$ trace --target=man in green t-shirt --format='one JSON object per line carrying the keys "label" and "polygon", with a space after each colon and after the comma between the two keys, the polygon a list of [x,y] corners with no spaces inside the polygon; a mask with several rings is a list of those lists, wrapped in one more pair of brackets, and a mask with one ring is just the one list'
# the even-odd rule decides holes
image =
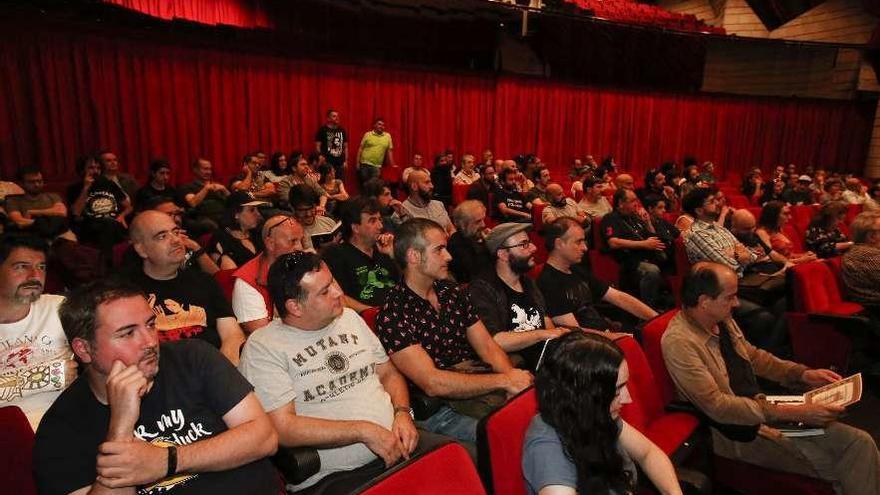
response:
{"label": "man in green t-shirt", "polygon": [[393,158],[393,142],[390,134],[385,131],[384,119],[380,118],[375,118],[373,125],[373,129],[365,133],[362,139],[358,152],[358,177],[362,186],[368,179],[379,177],[381,168],[387,161],[388,165],[397,168]]}

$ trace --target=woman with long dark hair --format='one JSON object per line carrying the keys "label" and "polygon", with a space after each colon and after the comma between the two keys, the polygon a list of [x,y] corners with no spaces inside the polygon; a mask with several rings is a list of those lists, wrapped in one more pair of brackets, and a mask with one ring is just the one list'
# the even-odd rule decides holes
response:
{"label": "woman with long dark hair", "polygon": [[533,419],[526,435],[523,457],[523,470],[530,495],[561,495],[628,494],[636,492],[636,461],[662,494],[680,494],[681,490],[671,461],[656,445],[620,418],[621,406],[631,401],[627,387],[629,372],[622,352],[613,342],[604,337],[580,332],[571,332],[552,342],[536,375],[535,384],[540,414]]}
{"label": "woman with long dark hair", "polygon": [[783,227],[791,220],[791,207],[780,201],[769,201],[763,208],[755,232],[762,242],[769,246],[775,251],[786,257],[791,263],[798,264],[816,260],[816,256],[813,252],[799,253],[793,253],[794,243],[783,231]]}

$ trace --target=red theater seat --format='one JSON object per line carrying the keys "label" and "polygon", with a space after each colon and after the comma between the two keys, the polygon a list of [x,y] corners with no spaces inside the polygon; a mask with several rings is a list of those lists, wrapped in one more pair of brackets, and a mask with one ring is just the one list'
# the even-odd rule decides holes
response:
{"label": "red theater seat", "polygon": [[37,491],[32,472],[32,452],[34,444],[34,433],[24,413],[17,406],[0,407],[0,472],[3,483],[4,493],[19,495],[36,495]]}
{"label": "red theater seat", "polygon": [[477,440],[480,473],[489,491],[497,495],[524,495],[526,490],[521,467],[524,438],[530,422],[538,412],[535,389],[530,387],[509,401],[502,407],[482,419],[478,425]]}
{"label": "red theater seat", "polygon": [[360,495],[393,495],[406,494],[429,495],[486,495],[476,470],[466,450],[459,443],[450,442],[390,470],[375,480],[366,488],[359,491]]}
{"label": "red theater seat", "polygon": [[470,186],[469,184],[465,184],[453,183],[452,200],[452,204],[457,205],[466,200],[468,189],[469,191]]}
{"label": "red theater seat", "polygon": [[590,258],[590,265],[594,276],[603,281],[616,286],[619,285],[620,270],[620,266],[612,256],[602,251],[607,248],[605,242],[601,234],[601,221],[602,217],[594,217],[592,228],[592,245],[588,254]]}
{"label": "red theater seat", "polygon": [[360,315],[367,324],[371,330],[375,333],[376,329],[376,320],[380,307],[371,307],[361,312]]}
{"label": "red theater seat", "polygon": [[801,264],[790,269],[793,277],[794,311],[809,313],[826,313],[836,315],[848,316],[860,313],[865,309],[859,304],[842,300],[842,292],[837,278],[827,263],[819,260]]}
{"label": "red theater seat", "polygon": [[220,286],[227,300],[231,303],[235,279],[231,276],[237,269],[229,269],[225,270],[219,270],[214,274],[214,278]]}

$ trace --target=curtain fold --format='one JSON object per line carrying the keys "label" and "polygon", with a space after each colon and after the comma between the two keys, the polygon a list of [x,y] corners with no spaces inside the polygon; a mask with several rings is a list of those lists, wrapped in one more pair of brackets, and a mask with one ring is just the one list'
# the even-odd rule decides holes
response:
{"label": "curtain fold", "polygon": [[211,159],[219,176],[227,177],[239,171],[242,153],[258,149],[269,151],[314,150],[314,134],[329,107],[339,111],[350,136],[350,163],[354,163],[358,144],[375,116],[382,116],[394,140],[396,161],[405,167],[414,151],[430,156],[446,148],[477,154],[490,147],[498,158],[535,151],[549,166],[556,180],[566,177],[572,156],[592,154],[598,159],[609,154],[637,176],[667,160],[690,156],[715,162],[721,171],[793,163],[861,173],[873,123],[874,103],[641,92],[577,86],[509,76],[497,77],[324,63],[131,39],[114,39],[80,33],[8,31],[0,35],[0,62],[6,70],[0,81],[0,172],[8,179],[20,165],[39,164],[51,182],[71,181],[75,156],[101,148],[116,150],[123,166],[143,181],[149,159],[160,155],[171,160],[175,182],[190,181],[189,164],[199,155]]}
{"label": "curtain fold", "polygon": [[179,19],[211,25],[226,25],[247,28],[269,28],[273,25],[262,0],[101,0],[102,2],[131,10],[147,15],[167,20]]}

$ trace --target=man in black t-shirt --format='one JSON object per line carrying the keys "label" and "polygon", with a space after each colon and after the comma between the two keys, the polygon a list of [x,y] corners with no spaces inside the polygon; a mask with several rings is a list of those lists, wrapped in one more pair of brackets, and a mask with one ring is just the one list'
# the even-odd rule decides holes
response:
{"label": "man in black t-shirt", "polygon": [[171,167],[167,159],[162,158],[158,158],[151,161],[149,167],[150,179],[146,185],[138,190],[135,196],[135,204],[138,210],[145,209],[145,205],[155,198],[162,197],[170,198],[176,202],[179,201],[179,195],[176,189],[170,185]]}
{"label": "man in black t-shirt", "polygon": [[315,136],[315,143],[317,152],[325,157],[326,161],[334,167],[337,179],[344,180],[344,171],[348,157],[348,143],[347,134],[344,128],[339,125],[340,120],[338,111],[331,109],[327,112],[327,120],[326,124],[320,127]]}
{"label": "man in black t-shirt", "polygon": [[184,220],[184,224],[192,236],[196,237],[205,233],[212,233],[219,227],[226,208],[225,202],[230,193],[228,189],[220,183],[213,180],[213,166],[209,160],[202,158],[197,158],[192,165],[192,170],[195,180],[179,187],[180,200],[178,202],[187,209],[187,214]]}
{"label": "man in black t-shirt", "polygon": [[378,200],[371,198],[357,197],[344,204],[341,211],[343,243],[329,247],[324,253],[324,257],[334,277],[343,290],[345,305],[358,312],[384,304],[386,293],[399,282],[399,272],[392,258],[393,252],[393,234],[381,232],[383,228]]}
{"label": "man in black t-shirt", "polygon": [[610,252],[621,266],[620,271],[621,289],[635,295],[651,307],[657,306],[663,281],[660,266],[668,259],[665,251],[667,247],[657,235],[646,212],[642,216],[638,212],[639,201],[635,193],[628,189],[618,189],[613,196],[613,211],[602,218],[601,225],[601,234]]}
{"label": "man in black t-shirt", "polygon": [[564,327],[557,328],[546,312],[544,297],[531,278],[525,274],[535,266],[534,255],[536,248],[530,240],[527,231],[530,225],[518,223],[503,223],[493,228],[486,238],[486,246],[495,258],[494,270],[487,270],[471,282],[469,289],[471,300],[481,320],[500,347],[509,353],[517,352],[523,356],[529,369],[535,368],[544,343],[547,339],[559,337],[569,330]]}
{"label": "man in black t-shirt", "polygon": [[76,182],[67,187],[66,198],[72,220],[71,225],[82,243],[98,247],[109,260],[114,245],[124,239],[127,225],[125,218],[132,210],[131,203],[125,192],[114,182],[102,175],[100,167],[96,160],[90,157],[77,162],[77,172],[82,176],[82,180]]}
{"label": "man in black t-shirt", "polygon": [[531,212],[531,203],[528,202],[523,194],[517,189],[516,178],[517,170],[510,168],[506,168],[499,173],[499,184],[500,186],[494,194],[493,204],[496,209],[496,217],[499,221],[505,222],[531,223],[532,219]]}
{"label": "man in black t-shirt", "polygon": [[601,301],[607,302],[641,320],[647,320],[655,317],[658,313],[636,298],[624,292],[618,290],[592,276],[580,263],[587,250],[584,230],[576,219],[569,217],[562,217],[545,226],[545,238],[550,250],[548,259],[538,279],[537,283],[547,302],[547,313],[557,325],[576,326],[598,330],[608,330],[611,326],[610,322],[598,312],[596,305]]}
{"label": "man in black t-shirt", "polygon": [[140,214],[132,221],[131,238],[134,249],[143,260],[143,268],[132,275],[134,282],[143,289],[157,318],[155,324],[161,341],[170,341],[191,338],[198,338],[207,341],[219,349],[233,364],[238,364],[240,347],[245,342],[245,337],[224,294],[215,280],[201,271],[192,269],[180,270],[186,254],[180,230],[169,215],[151,209]]}
{"label": "man in black t-shirt", "polygon": [[159,344],[155,323],[156,317],[140,290],[126,283],[104,280],[76,289],[62,305],[59,314],[66,335],[78,360],[84,364],[84,375],[62,393],[44,417],[38,429],[34,449],[35,474],[40,494],[110,493],[113,488],[140,495],[234,493],[273,495],[280,492],[279,476],[267,458],[277,450],[277,434],[249,384],[228,361],[208,345],[195,341]]}
{"label": "man in black t-shirt", "polygon": [[452,220],[456,228],[455,232],[450,236],[447,248],[452,258],[449,264],[449,268],[458,283],[469,283],[473,277],[492,266],[493,261],[483,241],[486,234],[486,207],[477,200],[464,200],[452,211]]}
{"label": "man in black t-shirt", "polygon": [[495,168],[491,163],[483,166],[479,171],[481,178],[471,185],[467,192],[466,198],[470,200],[476,200],[481,202],[487,210],[487,212],[492,211],[492,206],[490,202],[490,196],[494,196],[497,193],[498,185],[496,181]]}

